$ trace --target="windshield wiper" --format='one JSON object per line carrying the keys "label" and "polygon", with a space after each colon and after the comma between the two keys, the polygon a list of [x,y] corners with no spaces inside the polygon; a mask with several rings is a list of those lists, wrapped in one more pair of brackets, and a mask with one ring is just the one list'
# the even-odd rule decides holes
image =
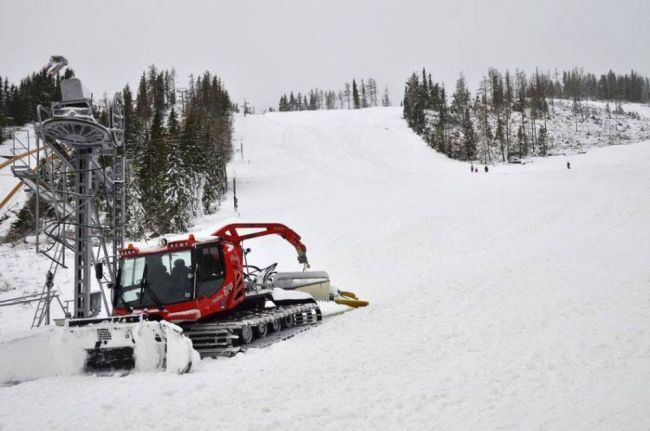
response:
{"label": "windshield wiper", "polygon": [[165,307],[163,305],[161,301],[150,286],[147,280],[147,264],[145,264],[143,271],[143,275],[140,284],[140,305],[144,307],[143,299],[145,290],[154,302],[160,311],[165,311]]}

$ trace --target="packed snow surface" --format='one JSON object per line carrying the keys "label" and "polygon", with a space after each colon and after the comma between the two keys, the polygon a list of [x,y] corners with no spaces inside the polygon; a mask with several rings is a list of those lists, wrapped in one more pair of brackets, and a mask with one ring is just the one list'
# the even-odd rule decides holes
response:
{"label": "packed snow surface", "polygon": [[[38,429],[146,429],[155,424],[178,430],[343,429],[563,429],[638,430],[650,428],[650,191],[650,142],[596,149],[582,155],[537,159],[526,165],[491,167],[489,173],[471,173],[468,164],[449,160],[431,150],[405,126],[399,108],[352,111],[278,113],[237,118],[235,148],[243,142],[243,153],[236,152],[229,174],[237,179],[239,216],[228,200],[218,214],[198,220],[196,234],[207,234],[228,221],[282,222],[295,229],[305,241],[313,270],[327,270],[334,285],[370,301],[370,306],[327,318],[322,325],[264,349],[254,349],[230,359],[204,360],[188,374],[138,373],[124,377],[52,377],[0,388],[0,428],[7,430]],[[268,264],[278,260],[280,270],[298,270],[292,248],[281,239],[252,240],[250,258]],[[5,265],[26,268],[4,249]],[[0,315],[3,329],[9,312]]]}

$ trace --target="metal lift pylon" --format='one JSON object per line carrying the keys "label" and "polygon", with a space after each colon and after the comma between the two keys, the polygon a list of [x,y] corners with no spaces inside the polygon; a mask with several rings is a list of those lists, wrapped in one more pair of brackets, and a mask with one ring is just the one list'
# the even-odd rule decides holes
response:
{"label": "metal lift pylon", "polygon": [[[61,81],[61,101],[53,102],[49,110],[39,105],[37,109],[37,122],[34,127],[38,145],[42,145],[35,168],[14,165],[11,170],[35,196],[37,204],[37,234],[44,233],[47,244],[40,251],[52,260],[43,294],[43,303],[37,307],[32,326],[39,326],[45,321],[49,321],[49,305],[54,294],[52,290],[53,279],[58,267],[66,267],[66,251],[74,254],[74,288],[72,313],[66,309],[66,317],[85,318],[99,314],[102,301],[106,312],[110,312],[104,286],[115,282],[117,271],[116,253],[123,244],[124,204],[124,116],[121,95],[117,92],[108,108],[109,125],[99,123],[99,110],[93,102],[92,96],[77,77]],[[100,262],[108,269],[106,277],[99,282],[99,292],[92,292],[93,266]],[[67,59],[55,55],[46,68],[57,73],[67,64]],[[41,204],[50,210],[43,214],[39,211]]]}

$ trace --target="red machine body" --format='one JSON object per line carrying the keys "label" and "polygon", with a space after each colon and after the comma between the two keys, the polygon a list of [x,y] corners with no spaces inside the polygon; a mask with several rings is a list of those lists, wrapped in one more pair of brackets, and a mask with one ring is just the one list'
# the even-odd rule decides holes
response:
{"label": "red machine body", "polygon": [[[120,251],[120,275],[113,293],[113,315],[120,316],[130,314],[137,310],[147,314],[151,318],[157,318],[172,322],[191,322],[208,319],[246,306],[247,302],[264,300],[264,291],[257,296],[246,285],[243,241],[269,235],[277,235],[285,239],[296,249],[299,262],[307,266],[306,248],[297,233],[284,225],[276,223],[237,223],[227,225],[211,234],[215,238],[204,241],[197,241],[192,234],[187,239],[166,242],[155,248],[140,249],[131,245]],[[158,260],[169,262],[165,269],[172,273],[182,265],[177,262],[183,260],[183,267],[178,271],[181,275],[175,283],[165,280],[165,284],[170,286],[172,300],[163,298],[163,290],[155,285],[152,266],[159,267]],[[187,257],[191,255],[191,267],[186,266]],[[154,285],[144,290],[144,282]],[[141,278],[136,274],[142,268]],[[187,284],[182,277],[183,273],[187,279]],[[148,293],[150,298],[145,302]]]}

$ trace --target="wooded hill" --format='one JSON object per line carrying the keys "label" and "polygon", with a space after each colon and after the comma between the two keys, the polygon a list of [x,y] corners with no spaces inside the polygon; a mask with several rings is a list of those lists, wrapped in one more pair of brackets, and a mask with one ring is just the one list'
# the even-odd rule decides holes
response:
{"label": "wooded hill", "polygon": [[458,79],[453,93],[449,99],[443,84],[434,82],[424,68],[421,73],[413,73],[406,82],[403,104],[404,117],[412,129],[421,136],[433,148],[455,159],[489,161],[497,158],[504,162],[513,157],[548,154],[553,137],[549,136],[547,122],[553,118],[556,101],[561,99],[570,101],[576,133],[580,123],[587,120],[585,100],[605,101],[605,113],[610,119],[613,114],[623,115],[622,102],[647,103],[650,99],[650,80],[633,71],[629,74],[618,75],[612,71],[597,78],[594,74],[584,72],[580,69],[551,74],[537,71],[530,75],[518,70],[513,74],[508,71],[504,73],[491,68],[481,81],[474,96],[470,92],[462,73]]}

